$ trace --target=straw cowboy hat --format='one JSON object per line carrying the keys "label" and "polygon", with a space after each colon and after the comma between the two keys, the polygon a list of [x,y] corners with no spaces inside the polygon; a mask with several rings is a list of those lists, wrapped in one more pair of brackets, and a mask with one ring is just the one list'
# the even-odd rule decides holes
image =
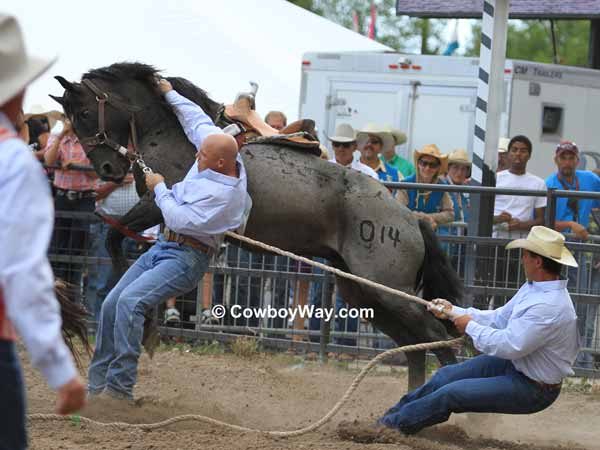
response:
{"label": "straw cowboy hat", "polygon": [[414,150],[414,161],[415,167],[418,166],[418,162],[422,155],[426,155],[434,157],[440,161],[440,167],[439,174],[443,174],[447,172],[448,164],[448,155],[442,154],[438,147],[434,144],[427,144],[420,150]]}
{"label": "straw cowboy hat", "polygon": [[467,166],[471,167],[472,163],[468,156],[467,150],[460,148],[462,149],[457,149],[451,152],[448,156],[448,165],[453,164],[458,164]]}
{"label": "straw cowboy hat", "polygon": [[406,135],[400,131],[387,125],[383,126],[379,126],[373,123],[369,123],[357,133],[357,139],[358,147],[361,148],[365,145],[369,135],[376,135],[382,142],[382,151],[385,152],[391,150],[393,150],[396,145],[400,145],[406,142]]}
{"label": "straw cowboy hat", "polygon": [[48,121],[50,129],[54,127],[57,121],[64,122],[65,116],[63,113],[55,110],[47,111],[40,105],[33,105],[28,113],[24,115],[25,122],[31,118],[46,118]]}
{"label": "straw cowboy hat", "polygon": [[510,140],[511,139],[505,138],[499,138],[498,151],[500,153],[504,153],[508,152],[508,147]]}
{"label": "straw cowboy hat", "polygon": [[525,249],[537,254],[548,258],[563,265],[574,267],[578,267],[578,264],[570,251],[566,248],[564,235],[558,232],[543,226],[533,226],[526,239],[518,239],[511,242],[506,245],[507,250],[519,248]]}
{"label": "straw cowboy hat", "polygon": [[22,34],[19,26],[15,18],[9,15],[0,13],[0,105],[4,104],[20,92],[28,85],[48,69],[56,59],[45,59],[29,56],[27,55]]}
{"label": "straw cowboy hat", "polygon": [[348,143],[356,141],[356,132],[353,127],[349,124],[345,123],[337,124],[335,131],[335,135],[331,136],[327,136],[328,139],[333,142]]}

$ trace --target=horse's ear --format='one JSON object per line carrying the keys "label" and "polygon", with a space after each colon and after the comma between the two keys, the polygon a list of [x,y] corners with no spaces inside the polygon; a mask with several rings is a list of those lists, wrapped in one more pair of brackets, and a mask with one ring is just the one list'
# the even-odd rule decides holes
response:
{"label": "horse's ear", "polygon": [[65,103],[65,101],[63,97],[53,96],[54,95],[49,95],[52,99],[59,103],[60,105],[64,107]]}
{"label": "horse's ear", "polygon": [[60,76],[55,76],[54,78],[58,81],[65,90],[70,91],[68,90],[72,90],[75,88],[74,84],[66,80],[64,77]]}

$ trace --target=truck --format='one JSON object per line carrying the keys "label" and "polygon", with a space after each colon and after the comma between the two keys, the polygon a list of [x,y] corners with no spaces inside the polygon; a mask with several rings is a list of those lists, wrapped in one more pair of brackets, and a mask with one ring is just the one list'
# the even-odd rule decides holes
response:
{"label": "truck", "polygon": [[[409,55],[390,52],[348,52],[328,53],[311,52],[303,54],[299,108],[300,117],[311,118],[316,121],[320,139],[323,143],[339,123],[349,123],[356,129],[361,129],[368,123],[393,126],[407,134],[407,143],[396,148],[398,154],[412,162],[413,151],[427,144],[436,144],[445,154],[462,147],[472,154],[479,63],[478,58],[431,55]],[[557,144],[566,139],[575,142],[582,153],[580,168],[592,169],[600,160],[600,127],[596,114],[600,113],[600,70],[507,59],[505,64],[500,129],[500,137],[510,137],[521,134],[532,140],[533,150],[527,171],[544,178],[555,171],[554,154]]]}

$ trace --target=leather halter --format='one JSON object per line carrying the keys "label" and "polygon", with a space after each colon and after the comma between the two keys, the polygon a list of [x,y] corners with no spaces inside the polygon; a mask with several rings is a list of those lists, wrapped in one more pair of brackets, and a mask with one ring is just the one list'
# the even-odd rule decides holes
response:
{"label": "leather halter", "polygon": [[[98,131],[94,136],[81,139],[80,141],[84,148],[89,147],[89,150],[86,149],[86,154],[90,154],[98,145],[105,145],[117,152],[129,161],[135,160],[137,153],[137,135],[135,123],[135,113],[143,110],[143,108],[130,105],[122,100],[115,94],[110,95],[100,89],[89,79],[85,79],[81,82],[93,92],[98,103]],[[105,127],[105,104],[108,103],[117,109],[129,112],[130,139],[133,149],[133,153],[117,142],[111,139],[107,134]]]}

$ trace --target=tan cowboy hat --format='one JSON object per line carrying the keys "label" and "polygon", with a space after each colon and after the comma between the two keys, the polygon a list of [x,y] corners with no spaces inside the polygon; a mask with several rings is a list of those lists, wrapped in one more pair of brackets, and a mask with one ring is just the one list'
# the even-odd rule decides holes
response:
{"label": "tan cowboy hat", "polygon": [[418,166],[418,162],[422,155],[428,155],[434,157],[440,161],[440,166],[439,175],[443,174],[447,172],[448,164],[448,155],[442,154],[438,147],[434,144],[427,144],[420,150],[414,150],[414,163],[416,168]]}
{"label": "tan cowboy hat", "polygon": [[406,134],[401,131],[397,129],[393,128],[390,127],[390,130],[395,141],[395,145],[397,146],[406,143],[407,139],[407,138]]}
{"label": "tan cowboy hat", "polygon": [[369,135],[374,135],[381,139],[382,143],[382,152],[385,152],[389,150],[394,148],[396,144],[396,138],[390,126],[379,126],[373,123],[369,123],[362,129],[358,131],[357,138],[358,147],[361,148],[365,145],[368,139]]}
{"label": "tan cowboy hat", "polygon": [[519,248],[525,249],[537,254],[548,258],[563,265],[574,267],[578,267],[578,264],[570,251],[566,248],[564,235],[558,232],[543,226],[533,226],[526,239],[518,239],[511,242],[506,245],[507,250]]}
{"label": "tan cowboy hat", "polygon": [[472,163],[468,156],[467,150],[461,148],[460,149],[456,149],[451,152],[448,156],[448,165],[452,164],[456,164],[465,165],[471,167]]}
{"label": "tan cowboy hat", "polygon": [[511,139],[505,138],[499,138],[498,151],[500,153],[504,153],[508,152],[508,147],[510,140]]}
{"label": "tan cowboy hat", "polygon": [[327,136],[328,139],[333,142],[347,143],[356,141],[356,133],[353,127],[349,124],[345,123],[341,123],[336,126],[335,133],[333,136]]}
{"label": "tan cowboy hat", "polygon": [[24,115],[25,122],[31,118],[46,118],[48,121],[50,129],[54,127],[57,121],[64,122],[65,116],[63,113],[55,110],[47,111],[40,105],[33,105],[28,113]]}
{"label": "tan cowboy hat", "polygon": [[29,84],[47,70],[53,63],[56,59],[43,59],[27,55],[22,34],[16,19],[12,16],[0,13],[0,105],[4,104],[24,89]]}

